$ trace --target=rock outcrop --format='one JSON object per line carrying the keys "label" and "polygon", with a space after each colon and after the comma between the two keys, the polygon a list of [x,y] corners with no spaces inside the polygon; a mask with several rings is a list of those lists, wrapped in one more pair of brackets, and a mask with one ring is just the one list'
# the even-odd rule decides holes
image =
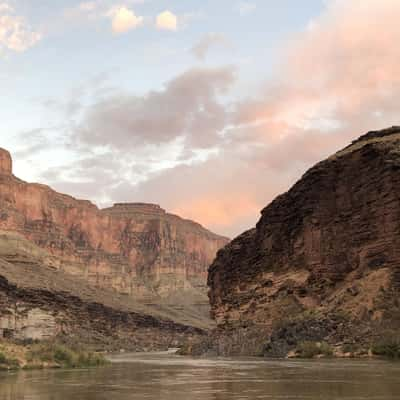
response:
{"label": "rock outcrop", "polygon": [[[78,344],[97,350],[109,350],[114,351],[122,349],[134,351],[157,350],[165,350],[171,347],[180,346],[189,340],[204,334],[202,330],[172,321],[168,314],[136,304],[125,297],[100,289],[93,288],[81,280],[43,265],[39,248],[34,254],[21,252],[18,248],[4,254],[4,247],[1,247],[0,270],[0,338],[25,342],[35,340],[59,340],[73,344]],[[2,235],[0,243],[4,245]],[[24,240],[18,243],[24,244]]]}
{"label": "rock outcrop", "polygon": [[11,175],[12,173],[12,159],[10,153],[4,149],[0,148],[0,174],[5,175]]}
{"label": "rock outcrop", "polygon": [[228,239],[212,233],[196,223],[168,213],[157,205],[138,203],[115,204],[113,207],[101,210],[89,201],[81,200],[59,193],[44,185],[27,183],[15,177],[12,173],[12,159],[7,151],[0,149],[0,230],[16,233],[48,252],[47,264],[52,268],[83,279],[97,288],[110,289],[149,304],[166,304],[175,305],[177,314],[186,307],[201,322],[208,323],[208,300],[206,294],[207,269],[218,249],[227,243]]}
{"label": "rock outcrop", "polygon": [[334,345],[347,342],[366,342],[386,329],[400,330],[400,128],[394,128],[366,134],[341,151],[313,167],[287,192],[278,197],[262,211],[262,216],[255,229],[245,232],[220,251],[209,270],[209,295],[213,315],[219,327],[220,348],[225,339],[225,353],[265,353],[269,355],[284,355],[303,340],[327,341]]}

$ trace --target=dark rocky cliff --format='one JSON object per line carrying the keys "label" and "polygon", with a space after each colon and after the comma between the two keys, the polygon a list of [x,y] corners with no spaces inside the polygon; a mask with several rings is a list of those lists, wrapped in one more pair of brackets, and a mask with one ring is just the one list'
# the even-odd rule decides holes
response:
{"label": "dark rocky cliff", "polygon": [[[208,281],[212,313],[218,324],[220,335],[237,336],[237,343],[225,346],[231,352],[250,352],[283,353],[293,348],[299,340],[325,340],[333,344],[356,341],[366,342],[385,329],[400,329],[399,295],[400,291],[400,128],[394,127],[386,130],[368,133],[341,151],[310,169],[288,192],[278,197],[262,211],[262,217],[255,228],[241,235],[220,251],[210,268]],[[250,342],[253,346],[251,350],[247,347]]]}

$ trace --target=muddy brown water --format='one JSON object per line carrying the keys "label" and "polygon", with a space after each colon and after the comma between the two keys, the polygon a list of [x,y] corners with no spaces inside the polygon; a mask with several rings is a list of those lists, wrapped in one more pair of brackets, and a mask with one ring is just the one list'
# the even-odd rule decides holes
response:
{"label": "muddy brown water", "polygon": [[186,400],[280,399],[291,400],[400,400],[400,363],[368,360],[286,361],[268,361],[257,359],[196,359],[176,356],[171,354],[154,353],[152,354],[126,354],[112,357],[109,365],[96,369],[24,371],[12,373],[0,372],[0,400],[117,400],[140,399]]}

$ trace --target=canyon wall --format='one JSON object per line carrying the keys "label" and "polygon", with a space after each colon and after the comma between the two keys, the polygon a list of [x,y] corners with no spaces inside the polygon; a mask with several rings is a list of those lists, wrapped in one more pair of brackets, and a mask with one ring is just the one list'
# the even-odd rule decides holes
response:
{"label": "canyon wall", "polygon": [[196,223],[167,213],[157,205],[138,203],[115,204],[113,207],[101,210],[89,201],[77,200],[72,197],[58,193],[44,185],[27,183],[15,177],[12,173],[12,159],[7,151],[0,149],[0,230],[18,233],[53,256],[51,260],[52,267],[63,272],[83,278],[90,284],[100,288],[106,288],[145,301],[152,302],[164,298],[184,296],[187,300],[192,296],[194,302],[203,302],[206,291],[207,268],[212,261],[218,249],[228,243],[227,239],[212,233]]}
{"label": "canyon wall", "polygon": [[15,235],[9,240],[8,236],[1,234],[0,242],[0,338],[25,342],[57,339],[59,341],[82,346],[96,350],[118,351],[122,349],[133,351],[166,350],[170,347],[176,347],[204,334],[203,330],[173,321],[168,313],[146,307],[131,301],[128,297],[90,286],[84,281],[43,264],[44,252],[32,246],[22,238],[17,243]]}
{"label": "canyon wall", "polygon": [[325,340],[333,344],[349,341],[365,342],[384,330],[400,328],[400,202],[400,128],[394,128],[366,134],[346,148],[310,169],[289,191],[278,197],[262,211],[262,215],[256,227],[242,234],[220,251],[210,268],[208,281],[212,314],[225,337],[237,335],[237,343],[227,346],[234,352],[238,352],[253,340],[253,351],[271,354],[292,349],[299,340]]}

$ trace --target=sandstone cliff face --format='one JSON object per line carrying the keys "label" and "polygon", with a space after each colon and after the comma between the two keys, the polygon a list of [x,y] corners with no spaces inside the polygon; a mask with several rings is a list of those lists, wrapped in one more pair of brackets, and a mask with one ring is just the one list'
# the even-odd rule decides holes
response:
{"label": "sandstone cliff face", "polygon": [[3,149],[0,149],[0,174],[11,175],[12,173],[12,160],[11,156],[9,152]]}
{"label": "sandstone cliff face", "polygon": [[[0,260],[0,338],[23,341],[55,339],[87,346],[97,350],[109,350],[114,351],[122,349],[134,351],[166,350],[171,347],[176,347],[204,333],[202,330],[173,322],[158,315],[154,316],[136,311],[131,305],[116,301],[107,300],[108,292],[84,290],[82,294],[83,285],[69,284],[68,276],[50,270],[36,278],[37,273],[31,264],[18,262],[10,264]],[[52,285],[58,286],[58,289],[44,287],[39,281],[45,277],[52,280]],[[31,282],[21,278],[21,274],[31,278]]]}
{"label": "sandstone cliff face", "polygon": [[201,302],[205,295],[206,287],[207,269],[218,249],[227,243],[227,239],[211,233],[198,224],[167,213],[157,205],[136,203],[118,204],[108,209],[100,210],[88,201],[77,200],[69,196],[58,193],[43,185],[26,183],[12,175],[12,161],[8,152],[0,148],[0,229],[9,232],[16,232],[40,247],[46,250],[52,255],[51,266],[66,273],[84,278],[88,282],[97,287],[110,289],[146,301],[152,302],[158,299],[187,293],[187,298],[192,294],[195,301]]}
{"label": "sandstone cliff face", "polygon": [[0,340],[4,338],[14,340],[43,340],[57,338],[64,341],[86,345],[96,349],[118,350],[122,348],[135,351],[152,350],[163,350],[181,345],[192,338],[203,334],[203,330],[187,325],[196,325],[196,321],[188,320],[188,316],[183,312],[178,315],[167,306],[162,307],[148,306],[135,301],[132,297],[116,293],[110,290],[97,288],[88,284],[86,280],[55,269],[51,265],[55,257],[19,235],[0,231]]}
{"label": "sandstone cliff face", "polygon": [[358,340],[365,340],[381,328],[400,328],[399,294],[400,285],[400,128],[394,128],[365,135],[348,147],[312,168],[286,193],[280,196],[264,209],[256,228],[244,233],[219,252],[209,271],[208,283],[213,316],[221,330],[226,331],[233,327],[245,329],[255,325],[261,341],[267,342],[291,336],[292,346],[296,341],[296,335],[304,340],[328,340],[333,343],[358,335]]}

